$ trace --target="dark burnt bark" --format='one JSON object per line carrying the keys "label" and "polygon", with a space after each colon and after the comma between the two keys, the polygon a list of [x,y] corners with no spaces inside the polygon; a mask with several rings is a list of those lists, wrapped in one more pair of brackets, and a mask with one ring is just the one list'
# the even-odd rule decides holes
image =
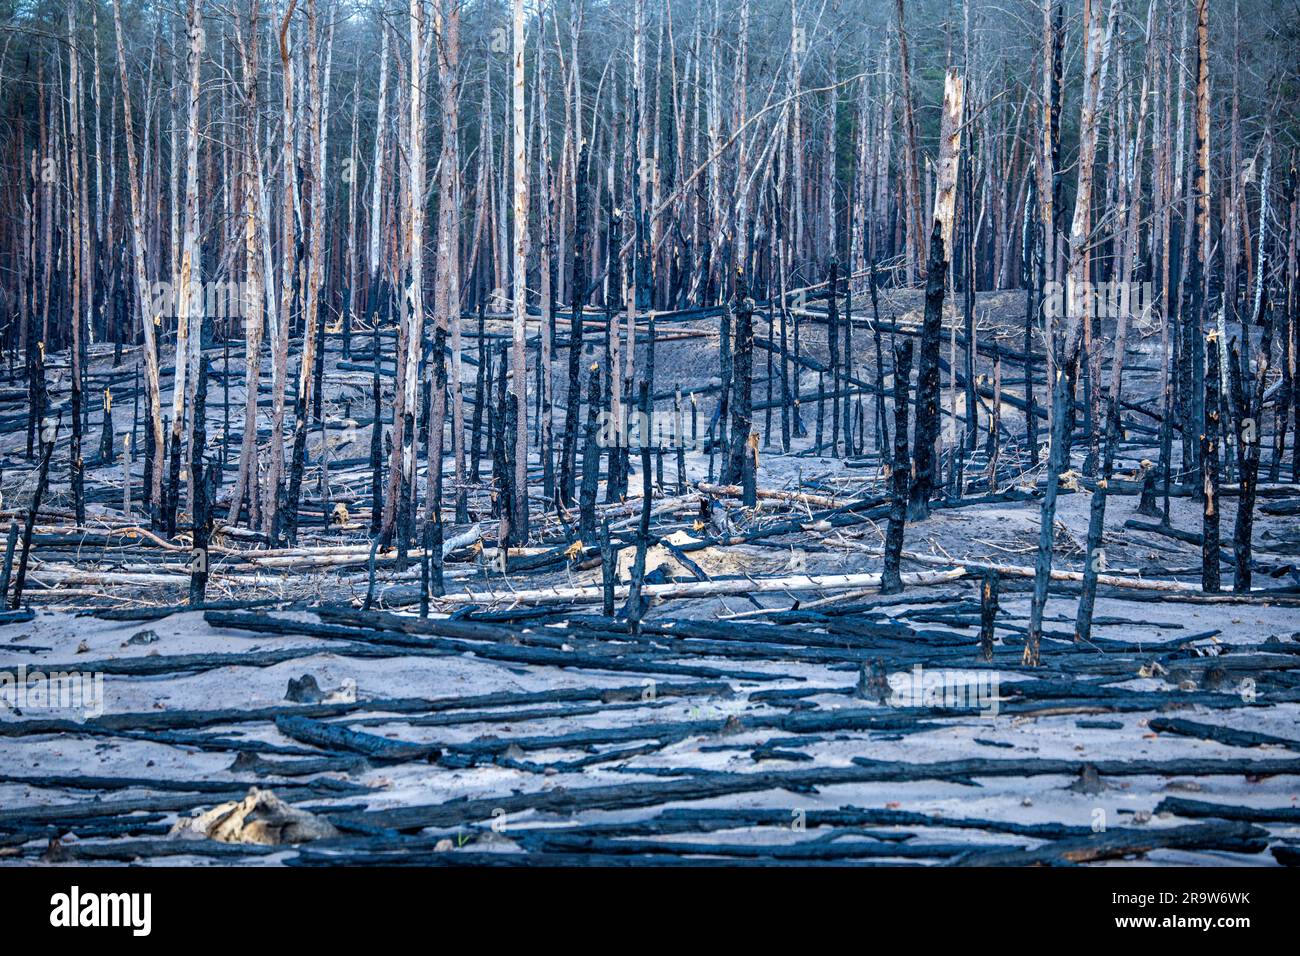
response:
{"label": "dark burnt bark", "polygon": [[21,607],[32,543],[33,532],[42,499],[48,487],[50,461],[53,454],[62,417],[61,411],[58,418],[52,421],[48,419],[42,421],[39,436],[41,443],[41,454],[36,483],[31,504],[25,517],[22,538],[22,550],[15,579],[13,596],[9,603],[9,609],[16,610]]}
{"label": "dark burnt bark", "polygon": [[191,606],[201,606],[205,601],[209,570],[209,541],[213,525],[211,508],[212,474],[205,457],[206,445],[206,402],[208,387],[209,360],[204,355],[200,360],[197,375],[194,410],[194,427],[191,443],[190,469],[194,487],[194,499],[192,519],[192,534],[191,573],[189,600]]}
{"label": "dark burnt bark", "polygon": [[435,330],[431,359],[433,366],[431,378],[429,444],[426,468],[426,479],[431,485],[430,490],[431,506],[426,516],[425,551],[429,579],[427,593],[437,596],[444,594],[442,549],[444,538],[444,529],[442,515],[444,492],[444,430],[447,388],[447,366],[445,354],[447,330],[440,326]]}
{"label": "dark burnt bark", "polygon": [[[636,548],[628,597],[623,614],[634,631],[644,615],[647,605],[642,595],[646,566],[646,553],[649,545],[650,523],[653,498],[651,476],[651,443],[648,435],[642,433],[639,439],[643,484],[642,509],[637,533]],[[651,409],[649,383],[642,379],[639,385],[639,408],[644,422],[648,422]]]}
{"label": "dark burnt bark", "polygon": [[614,590],[617,576],[616,553],[611,543],[608,520],[604,519],[601,526],[600,543],[602,583],[602,594],[603,598],[602,611],[606,617],[613,617],[615,611],[614,596]]}
{"label": "dark burnt bark", "polygon": [[723,479],[724,483],[738,484],[742,481],[752,428],[752,388],[754,335],[753,328],[754,300],[750,298],[743,274],[737,273],[734,307],[736,325],[733,351],[734,375],[732,386],[730,435],[731,442],[727,465]]}
{"label": "dark burnt bark", "polygon": [[890,435],[888,422],[886,418],[886,405],[884,379],[883,350],[880,321],[877,283],[878,279],[875,260],[873,258],[870,269],[869,284],[873,316],[872,329],[876,363],[875,375],[876,393],[874,398],[875,406],[875,446],[877,451],[883,455],[890,446]]}
{"label": "dark burnt bark", "polygon": [[[516,527],[515,517],[518,512],[517,496],[527,494],[527,489],[516,488],[514,452],[517,433],[517,417],[518,396],[512,391],[507,394],[502,413],[497,416],[500,423],[499,451],[502,461],[502,472],[499,478],[499,505],[501,517],[501,531],[499,535],[499,546],[503,548],[522,544],[521,530]],[[504,380],[504,365],[502,376]]]}
{"label": "dark burnt bark", "polygon": [[1022,276],[1026,290],[1023,349],[1024,353],[1024,378],[1026,445],[1028,463],[1032,465],[1038,462],[1037,418],[1034,385],[1035,364],[1033,354],[1033,336],[1035,315],[1041,307],[1041,296],[1045,266],[1042,245],[1043,230],[1038,217],[1030,215],[1030,211],[1036,204],[1036,177],[1031,174],[1027,191],[1022,248]]}
{"label": "dark burnt bark", "polygon": [[981,658],[985,661],[992,661],[993,655],[996,617],[999,609],[999,576],[996,571],[988,570],[983,573],[980,590],[981,607],[980,612],[980,628],[979,645]]}
{"label": "dark burnt bark", "polygon": [[940,353],[946,264],[940,225],[937,219],[931,236],[926,278],[925,309],[921,336],[917,387],[913,484],[910,490],[909,519],[914,521],[927,519],[929,513],[929,502],[938,487],[938,464],[935,447],[939,437],[940,419]]}
{"label": "dark burnt bark", "polygon": [[593,363],[590,370],[588,397],[588,414],[586,424],[582,461],[583,468],[580,497],[579,537],[585,542],[594,541],[596,530],[595,508],[601,465],[601,451],[599,435],[598,416],[602,400],[599,365]]}
{"label": "dark burnt bark", "polygon": [[[838,452],[841,417],[840,407],[841,393],[840,382],[841,378],[840,337],[837,306],[835,300],[837,273],[837,266],[833,261],[830,266],[827,337],[831,380],[831,455],[836,456]],[[846,436],[846,458],[848,442]]]}
{"label": "dark burnt bark", "polygon": [[1219,345],[1215,336],[1211,334],[1205,342],[1205,427],[1200,437],[1200,446],[1202,518],[1202,590],[1208,592],[1218,592],[1221,586],[1220,563],[1220,519],[1219,464],[1221,435],[1219,410],[1219,388],[1220,376]]}
{"label": "dark burnt bark", "polygon": [[115,440],[111,410],[112,406],[112,391],[106,388],[103,393],[101,431],[99,453],[100,465],[106,465],[114,463],[116,457],[115,446]]}
{"label": "dark burnt bark", "polygon": [[911,369],[913,346],[910,337],[895,346],[894,365],[894,443],[890,477],[892,494],[889,521],[886,533],[881,593],[896,593],[902,590],[899,568],[906,521],[910,474],[908,438],[909,381]]}
{"label": "dark burnt bark", "polygon": [[181,462],[181,443],[175,428],[164,430],[165,441],[170,436],[168,449],[170,461],[169,473],[164,491],[164,531],[169,537],[176,535],[179,497]]}
{"label": "dark burnt bark", "polygon": [[[481,461],[483,450],[483,430],[485,423],[484,410],[487,396],[491,393],[491,362],[489,350],[486,345],[485,324],[486,301],[480,289],[477,306],[477,356],[478,362],[476,370],[473,408],[471,420],[470,454],[471,458],[469,481],[477,485],[481,478]],[[488,448],[490,454],[491,447],[489,442]]]}
{"label": "dark burnt bark", "polygon": [[1052,423],[1046,484],[1040,509],[1040,523],[1033,592],[1023,655],[1023,664],[1037,667],[1041,662],[1040,651],[1043,617],[1050,581],[1055,517],[1060,475],[1065,471],[1069,458],[1069,444],[1067,436],[1072,425],[1069,409],[1072,405],[1071,368],[1077,361],[1077,354],[1066,356],[1066,350],[1058,345],[1052,394]]}
{"label": "dark burnt bark", "polygon": [[378,536],[382,523],[382,507],[383,486],[382,463],[383,458],[382,437],[383,432],[381,399],[382,391],[378,365],[378,351],[376,350],[375,367],[372,380],[373,417],[370,437],[371,505],[370,534]]}
{"label": "dark burnt bark", "polygon": [[574,237],[571,286],[572,306],[568,346],[568,386],[566,396],[565,422],[561,450],[560,472],[557,499],[560,506],[573,507],[576,479],[576,456],[581,386],[580,373],[582,359],[583,327],[582,309],[586,296],[586,241],[588,210],[588,190],[585,172],[588,164],[588,145],[584,142],[577,164]]}

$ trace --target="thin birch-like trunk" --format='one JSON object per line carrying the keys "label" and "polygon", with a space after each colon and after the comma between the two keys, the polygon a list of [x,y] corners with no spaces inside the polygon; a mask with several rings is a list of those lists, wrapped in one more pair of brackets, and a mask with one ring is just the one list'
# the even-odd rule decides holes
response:
{"label": "thin birch-like trunk", "polygon": [[515,511],[511,527],[511,541],[518,544],[526,543],[529,536],[529,507],[527,489],[527,439],[526,292],[529,200],[525,124],[524,13],[523,0],[512,0],[512,121],[513,231],[512,350],[511,359],[514,387],[517,398],[514,461]]}

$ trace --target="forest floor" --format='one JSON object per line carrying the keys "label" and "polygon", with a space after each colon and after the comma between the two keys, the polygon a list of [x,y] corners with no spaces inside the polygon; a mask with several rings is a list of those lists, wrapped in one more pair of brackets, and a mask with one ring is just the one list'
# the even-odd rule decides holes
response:
{"label": "forest floor", "polygon": [[[329,481],[322,489],[318,434],[311,437],[300,548],[279,556],[240,531],[217,528],[206,610],[187,610],[189,544],[152,538],[138,517],[143,460],[133,462],[135,518],[122,514],[122,465],[89,462],[87,524],[72,521],[64,438],[60,439],[24,595],[34,613],[0,625],[0,672],[100,674],[101,697],[59,709],[0,684],[0,862],[580,864],[1125,862],[1270,865],[1300,856],[1300,596],[1293,591],[1300,519],[1270,504],[1300,498],[1296,485],[1265,484],[1254,528],[1256,595],[1202,599],[1200,544],[1132,527],[1139,497],[1120,480],[1109,499],[1103,543],[1107,575],[1178,583],[1179,591],[1102,586],[1090,641],[1073,641],[1078,585],[1052,582],[1040,668],[1021,666],[1031,578],[1003,572],[993,661],[979,660],[980,565],[1032,569],[1038,534],[1040,465],[1025,460],[1023,414],[1004,403],[998,495],[970,487],[906,530],[904,572],[953,572],[890,597],[830,577],[879,571],[885,521],[875,500],[887,492],[874,442],[872,397],[864,396],[865,454],[844,458],[814,448],[817,374],[806,370],[799,387],[806,434],[781,453],[779,397],[759,460],[758,488],[814,498],[764,497],[752,511],[725,493],[701,491],[712,466],[703,450],[686,455],[686,488],[669,453],[653,531],[676,546],[651,546],[645,567],[662,587],[637,631],[601,614],[598,561],[559,554],[571,542],[555,519],[535,520],[536,543],[498,566],[486,488],[470,489],[471,525],[447,525],[448,540],[479,526],[481,542],[453,549],[445,566],[448,597],[418,618],[419,565],[395,572],[393,554],[378,555],[373,612],[358,611],[367,596],[370,378],[366,356],[344,364],[331,336],[325,377]],[[701,433],[715,404],[717,319],[659,324],[655,392],[698,388]],[[35,480],[25,452],[24,387],[0,387],[3,508],[21,517]],[[223,392],[223,350],[215,347],[208,399],[209,457],[220,458],[227,400],[232,432],[222,495],[232,488],[244,403],[238,374]],[[114,378],[114,434],[132,431],[134,352],[115,370],[111,349],[93,347],[89,450],[99,448],[99,388]],[[1083,570],[1091,483],[1068,478],[1056,514],[1054,568]],[[1138,329],[1126,368],[1125,398],[1159,414],[1160,342]],[[1023,348],[1023,294],[979,296],[979,341]],[[1115,475],[1132,480],[1156,453],[1154,436],[1136,427],[1119,453]],[[626,545],[640,513],[641,470],[634,454],[629,503],[602,505]],[[853,334],[858,376],[874,383],[874,342],[858,303]],[[880,317],[916,327],[920,294],[883,295]],[[1184,492],[1170,497],[1170,527],[1199,534],[1201,506]],[[802,353],[826,361],[825,324],[804,321]],[[177,825],[225,803],[226,832],[214,840],[211,816],[179,835]],[[671,588],[703,577],[730,593],[674,598]],[[767,353],[755,351],[754,405],[766,402]],[[1004,392],[1023,396],[1023,367],[1002,366]],[[322,523],[324,500],[350,508],[342,527]],[[1221,520],[1228,552],[1236,498],[1225,495]],[[57,355],[49,358],[55,400],[67,398]],[[557,356],[557,433],[562,421],[564,351]],[[973,485],[986,468],[982,450],[965,465]],[[827,582],[782,587],[768,583],[800,574]],[[623,546],[617,561],[625,583],[634,548]],[[253,786],[285,801],[244,801]],[[992,362],[981,353],[976,371],[991,382]],[[370,349],[368,334],[356,333],[354,353]]]}

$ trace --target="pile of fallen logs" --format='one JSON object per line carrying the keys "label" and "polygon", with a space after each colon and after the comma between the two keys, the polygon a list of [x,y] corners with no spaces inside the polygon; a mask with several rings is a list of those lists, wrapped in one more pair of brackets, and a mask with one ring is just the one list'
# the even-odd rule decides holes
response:
{"label": "pile of fallen logs", "polygon": [[[638,593],[655,603],[688,598],[771,593],[829,595],[880,589],[880,573],[719,575],[706,572],[689,555],[739,545],[791,544],[805,550],[813,542],[888,561],[887,548],[863,543],[853,530],[889,518],[889,500],[872,495],[870,480],[855,494],[819,495],[797,490],[755,488],[756,507],[743,507],[741,487],[699,482],[688,494],[651,499],[645,533],[639,526],[646,505],[640,496],[595,507],[612,555],[658,545],[668,551],[685,578],[642,582]],[[123,518],[104,517],[87,526],[36,523],[21,537],[14,520],[0,573],[12,609],[31,601],[54,604],[70,598],[124,606],[175,606],[178,590],[189,589],[197,562],[188,533],[171,538]],[[321,574],[347,591],[393,607],[422,603],[418,582],[426,575],[427,555],[423,548],[386,547],[337,533],[304,534],[296,547],[269,548],[258,536],[217,523],[204,552],[210,600],[250,600],[271,595],[286,603],[307,600]],[[603,544],[578,539],[564,511],[543,516],[528,547],[504,547],[495,540],[495,527],[479,522],[448,529],[439,550],[445,564],[446,594],[424,596],[423,605],[446,611],[463,605],[576,604],[626,601],[637,582],[605,581]],[[1203,595],[1192,566],[1180,577],[1163,564],[1149,567],[1111,568],[1094,576],[1096,586],[1204,601],[1295,600],[1297,594],[1284,588],[1256,588],[1255,593]],[[1010,581],[1034,578],[1034,566],[899,548],[897,560],[920,567],[901,578],[904,587],[924,587],[992,573]],[[932,501],[931,510],[978,507],[1032,500],[1025,491],[1010,489],[998,493]],[[1127,528],[1200,546],[1200,536],[1159,523],[1130,519]],[[1048,572],[1054,586],[1084,583],[1086,573],[1057,567]],[[1256,567],[1275,574],[1290,567],[1255,560]],[[1287,507],[1294,499],[1282,497],[1271,508]],[[1125,494],[1123,487],[1111,487],[1108,494]],[[20,566],[23,578],[11,584]],[[1271,493],[1290,493],[1287,485]]]}
{"label": "pile of fallen logs", "polygon": [[[0,774],[0,784],[31,795],[0,810],[0,855],[63,860],[238,859],[277,853],[289,864],[648,864],[925,862],[960,865],[1069,864],[1162,852],[1249,855],[1292,852],[1278,826],[1295,821],[1295,810],[1166,797],[1135,808],[1133,820],[1098,830],[1087,818],[1107,790],[1133,778],[1196,781],[1300,775],[1300,740],[1161,714],[1194,705],[1207,713],[1271,710],[1300,703],[1300,643],[1228,644],[1213,629],[1155,643],[1099,635],[1086,644],[1046,629],[1043,667],[1020,663],[1018,611],[996,613],[988,660],[978,653],[982,597],[950,576],[943,588],[793,607],[741,622],[652,616],[636,623],[566,606],[561,619],[521,599],[510,611],[462,607],[454,617],[423,617],[330,605],[308,616],[247,608],[204,611],[206,626],[229,642],[253,635],[259,649],[41,662],[46,671],[104,672],[115,681],[157,681],[221,669],[235,673],[330,655],[382,664],[448,656],[526,670],[549,688],[443,697],[322,696],[314,681],[291,682],[290,699],[276,706],[113,712],[77,720],[26,715],[0,720],[0,735],[10,741],[96,741],[230,756],[230,770],[218,778]],[[1001,755],[906,759],[874,754],[891,739],[921,740],[962,726],[993,727],[963,696],[900,693],[899,676],[956,669],[972,685],[995,678],[977,704],[1010,721],[1071,720],[1080,728],[1144,727],[1149,737],[1205,740],[1230,749],[1208,756],[1050,758],[987,740]],[[1077,797],[1074,822],[1033,822],[882,807],[807,801],[825,788],[976,787],[1002,779],[1043,780]],[[322,821],[324,838],[272,847],[175,838],[174,826],[257,788]],[[394,806],[383,797],[384,779],[411,773],[431,793],[480,767],[513,782],[476,786],[476,795]],[[1098,615],[1097,629],[1134,630],[1122,617]],[[759,806],[717,803],[738,795],[766,795]],[[1146,621],[1149,627],[1182,632],[1177,622]]]}

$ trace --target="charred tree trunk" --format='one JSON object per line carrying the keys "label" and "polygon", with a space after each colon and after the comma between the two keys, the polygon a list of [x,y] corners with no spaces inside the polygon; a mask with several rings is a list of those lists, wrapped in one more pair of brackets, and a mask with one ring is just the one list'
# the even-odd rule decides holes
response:
{"label": "charred tree trunk", "polygon": [[[485,316],[486,302],[480,287],[477,308],[477,353],[478,363],[475,380],[474,405],[471,421],[471,449],[469,479],[473,484],[478,484],[481,478],[481,458],[484,446],[482,441],[485,422],[484,408],[491,391],[491,360],[485,332]],[[490,439],[487,452],[491,454]]]}
{"label": "charred tree trunk", "polygon": [[444,538],[444,529],[442,516],[444,477],[444,427],[446,415],[447,377],[447,365],[444,353],[446,346],[447,330],[440,325],[435,330],[431,357],[432,369],[429,400],[428,445],[426,468],[426,507],[425,560],[429,568],[428,593],[435,597],[444,594],[442,549]]}
{"label": "charred tree trunk", "polygon": [[917,387],[913,479],[911,487],[908,518],[913,521],[924,520],[929,516],[929,502],[938,486],[938,465],[936,446],[940,431],[940,355],[944,290],[946,263],[940,223],[936,220],[931,236],[926,275],[925,309],[921,336]]}
{"label": "charred tree trunk", "polygon": [[[629,593],[623,614],[632,628],[636,629],[645,612],[648,602],[643,599],[642,592],[646,568],[646,553],[649,545],[650,523],[653,497],[651,478],[651,445],[648,434],[641,434],[639,443],[642,468],[643,488],[642,505]],[[651,408],[649,386],[643,379],[639,386],[639,407],[643,423],[648,422]]]}
{"label": "charred tree trunk", "polygon": [[106,387],[103,392],[101,432],[99,451],[99,461],[101,466],[113,464],[115,460],[115,445],[112,415],[112,390]]}
{"label": "charred tree trunk", "polygon": [[559,484],[557,492],[558,502],[561,506],[572,507],[575,488],[577,437],[579,427],[580,383],[583,337],[583,308],[586,290],[585,266],[586,250],[586,225],[589,214],[587,181],[588,147],[584,142],[575,171],[576,189],[571,291],[572,307],[568,346],[568,386],[566,396],[565,424],[562,442]]}
{"label": "charred tree trunk", "polygon": [[730,435],[731,443],[724,483],[738,484],[743,481],[746,455],[750,454],[749,444],[752,427],[752,389],[754,333],[753,327],[754,301],[749,296],[743,273],[737,272],[735,303],[736,326],[733,352],[734,362],[734,378],[732,382],[731,421]]}
{"label": "charred tree trunk", "polygon": [[[126,143],[132,241],[132,257],[136,296],[139,303],[145,368],[147,452],[143,497],[150,503],[156,524],[161,493],[162,463],[162,431],[158,359],[155,338],[155,317],[151,314],[144,291],[148,288],[146,257],[145,217],[141,197],[129,84],[123,44],[119,5],[114,3],[114,22],[120,82],[119,91],[122,101]],[[33,410],[36,415],[43,414],[43,409]]]}
{"label": "charred tree trunk", "polygon": [[382,465],[383,457],[382,390],[379,372],[378,347],[378,336],[376,333],[374,368],[372,380],[372,396],[373,418],[370,437],[369,462],[371,474],[370,533],[377,536],[381,531],[383,506],[383,486]]}
{"label": "charred tree trunk", "polygon": [[596,530],[595,506],[600,474],[601,449],[598,416],[602,400],[599,364],[593,363],[590,369],[588,408],[582,459],[583,468],[580,497],[579,538],[585,542],[594,541]]}
{"label": "charred tree trunk", "polygon": [[892,498],[886,535],[881,589],[883,594],[901,592],[900,562],[907,512],[910,472],[908,437],[909,382],[913,348],[912,339],[906,338],[894,348],[894,443],[890,477]]}
{"label": "charred tree trunk", "polygon": [[[1262,451],[1266,386],[1270,365],[1277,315],[1269,296],[1270,264],[1266,245],[1271,157],[1271,141],[1267,146],[1260,190],[1261,194],[1254,302],[1251,312],[1252,324],[1264,326],[1252,388],[1248,388],[1249,366],[1235,347],[1230,351],[1231,383],[1237,424],[1235,445],[1238,453],[1239,494],[1234,529],[1233,544],[1235,571],[1233,591],[1247,594],[1251,589],[1252,572],[1251,563],[1254,510]],[[1243,344],[1249,346],[1250,327],[1243,323]],[[1281,385],[1284,400],[1288,383],[1284,375]],[[1282,414],[1281,431],[1285,433],[1285,414]]]}
{"label": "charred tree trunk", "polygon": [[991,663],[993,656],[996,618],[999,608],[999,574],[993,570],[986,570],[982,577],[980,592],[981,601],[979,646],[981,659]]}
{"label": "charred tree trunk", "polygon": [[512,0],[512,35],[513,193],[513,280],[512,367],[516,399],[514,403],[513,496],[512,502],[511,539],[520,545],[529,539],[529,499],[527,491],[527,443],[526,280],[528,241],[529,191],[525,129],[524,0]]}
{"label": "charred tree trunk", "polygon": [[[873,257],[868,281],[873,314],[872,330],[876,362],[876,373],[875,418],[876,422],[875,435],[876,449],[882,456],[890,445],[890,436],[888,423],[886,417],[886,405],[884,377],[883,351],[879,312],[876,262]],[[852,280],[849,284],[849,296],[852,292]]]}
{"label": "charred tree trunk", "polygon": [[38,516],[42,499],[48,487],[49,469],[55,446],[62,417],[61,411],[57,420],[51,421],[47,419],[43,420],[39,434],[41,445],[41,454],[36,483],[31,504],[25,517],[22,538],[22,550],[15,579],[13,596],[8,605],[10,609],[15,610],[21,608],[28,564],[30,557],[34,527]]}
{"label": "charred tree trunk", "polygon": [[[500,487],[498,498],[501,523],[499,536],[499,547],[519,546],[524,543],[515,521],[519,508],[516,497],[527,494],[527,487],[519,488],[516,479],[517,472],[515,459],[516,449],[518,396],[512,391],[507,394],[499,416],[498,453],[501,462]],[[504,365],[501,372],[504,378]]]}
{"label": "charred tree trunk", "polygon": [[1052,395],[1052,425],[1046,485],[1040,509],[1040,523],[1033,592],[1022,663],[1028,666],[1039,666],[1042,625],[1051,572],[1056,506],[1060,477],[1068,462],[1068,444],[1067,435],[1071,425],[1070,407],[1072,403],[1068,368],[1077,360],[1075,355],[1065,356],[1065,349],[1058,349]]}
{"label": "charred tree trunk", "polygon": [[1023,348],[1024,354],[1023,373],[1024,377],[1025,419],[1027,459],[1031,467],[1038,462],[1037,418],[1034,384],[1035,364],[1033,356],[1033,336],[1035,316],[1041,308],[1041,281],[1035,288],[1035,279],[1043,276],[1042,223],[1030,213],[1036,202],[1037,180],[1031,176],[1026,192],[1025,209],[1022,226],[1023,231],[1022,252],[1022,275],[1026,292]]}
{"label": "charred tree trunk", "polygon": [[[830,450],[832,457],[837,456],[841,421],[840,403],[841,399],[841,361],[839,352],[840,342],[840,334],[838,326],[838,312],[835,302],[837,271],[832,263],[829,290],[827,336],[828,351],[831,379],[831,446]],[[849,442],[846,435],[846,446],[845,457],[848,457]]]}
{"label": "charred tree trunk", "polygon": [[192,438],[190,468],[195,490],[192,519],[191,579],[189,593],[190,606],[201,606],[205,601],[209,570],[209,541],[212,528],[211,499],[212,484],[210,470],[205,460],[206,440],[206,405],[209,365],[207,357],[202,357],[196,372],[196,388],[194,410],[195,426]]}
{"label": "charred tree trunk", "polygon": [[1205,427],[1200,437],[1200,452],[1202,487],[1202,590],[1206,592],[1218,592],[1221,586],[1220,567],[1220,529],[1219,454],[1221,435],[1219,409],[1219,388],[1220,378],[1219,347],[1216,334],[1212,332],[1205,340]]}

